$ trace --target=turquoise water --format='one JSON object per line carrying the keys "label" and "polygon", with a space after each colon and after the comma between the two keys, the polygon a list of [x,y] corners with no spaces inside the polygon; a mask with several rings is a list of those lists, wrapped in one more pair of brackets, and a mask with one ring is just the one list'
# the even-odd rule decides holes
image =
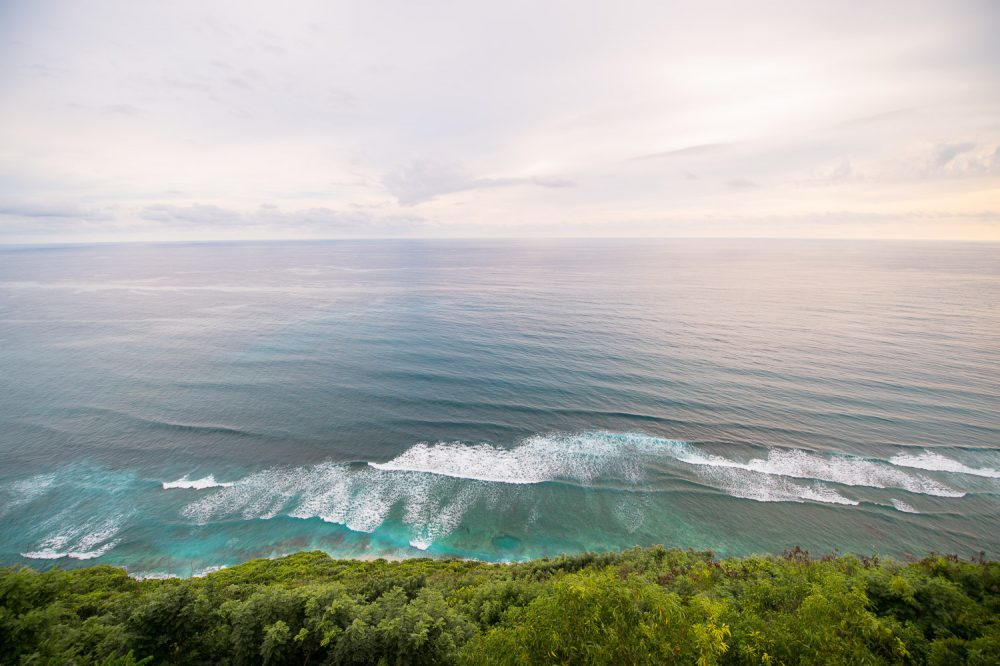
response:
{"label": "turquoise water", "polygon": [[137,575],[191,575],[252,558],[316,548],[347,557],[455,556],[501,560],[656,543],[736,554],[779,551],[796,543],[815,552],[850,551],[914,557],[932,550],[1000,557],[1000,251],[996,244],[766,241],[600,241],[398,241],[169,244],[2,248],[0,264],[0,563],[71,566],[100,562],[124,566]]}

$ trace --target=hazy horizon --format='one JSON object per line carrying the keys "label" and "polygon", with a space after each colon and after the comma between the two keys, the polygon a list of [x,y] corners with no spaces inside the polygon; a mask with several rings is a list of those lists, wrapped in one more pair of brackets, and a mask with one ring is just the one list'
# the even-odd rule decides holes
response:
{"label": "hazy horizon", "polygon": [[777,3],[765,9],[734,3],[514,4],[298,3],[294,12],[265,3],[174,3],[143,6],[115,1],[82,4],[56,1],[2,3],[0,18],[0,244],[190,240],[581,237],[606,238],[818,238],[924,240],[1000,240],[1000,4],[991,2]]}
{"label": "hazy horizon", "polygon": [[925,238],[878,238],[767,236],[464,236],[432,237],[410,236],[378,237],[365,237],[239,238],[122,239],[118,240],[42,240],[30,242],[0,242],[0,248],[137,244],[179,244],[284,243],[334,242],[343,241],[376,243],[390,241],[425,241],[431,243],[486,241],[520,241],[531,242],[554,241],[676,241],[769,241],[796,242],[803,241],[839,243],[874,243],[897,244],[903,243],[983,244],[1000,243],[999,239]]}

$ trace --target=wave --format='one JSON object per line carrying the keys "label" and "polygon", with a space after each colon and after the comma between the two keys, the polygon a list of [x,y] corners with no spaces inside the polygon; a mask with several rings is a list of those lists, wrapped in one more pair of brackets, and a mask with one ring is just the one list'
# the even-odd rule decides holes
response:
{"label": "wave", "polygon": [[955,460],[934,452],[926,451],[918,455],[909,454],[900,454],[892,457],[889,461],[893,466],[904,467],[933,471],[946,472],[992,478],[1000,478],[1000,471],[992,468],[973,468]]}
{"label": "wave", "polygon": [[816,483],[807,485],[794,482],[787,478],[756,471],[737,468],[733,469],[721,468],[726,472],[722,474],[707,472],[703,475],[708,479],[714,481],[717,487],[734,497],[762,502],[802,502],[806,501],[855,506],[859,501],[848,498],[821,483]]}
{"label": "wave", "polygon": [[95,414],[115,419],[146,428],[181,433],[188,433],[198,435],[226,435],[238,437],[257,438],[262,434],[250,430],[219,424],[206,424],[177,422],[155,417],[151,417],[134,414],[124,411],[97,406],[83,406],[75,409],[80,413],[87,414]]}
{"label": "wave", "polygon": [[[597,513],[572,517],[574,521],[610,521],[621,532],[633,533],[655,523],[653,493],[695,485],[712,493],[755,502],[804,502],[856,507],[861,501],[877,501],[903,511],[913,511],[906,497],[893,501],[882,492],[880,500],[856,488],[890,489],[949,498],[963,497],[964,489],[907,467],[995,476],[991,468],[973,468],[931,452],[882,460],[793,449],[752,449],[754,453],[741,456],[700,444],[636,433],[595,431],[531,436],[508,448],[486,443],[443,442],[414,444],[389,460],[350,463],[338,462],[266,468],[233,480],[219,481],[214,474],[188,475],[158,484],[164,491],[200,491],[184,500],[180,515],[198,525],[227,520],[265,520],[281,516],[340,524],[355,532],[372,533],[386,525],[379,538],[398,539],[402,533],[412,548],[426,550],[461,528],[475,528],[469,516],[499,515],[515,521],[544,521],[555,531],[563,516],[545,508],[567,496],[561,486],[589,490],[585,510]],[[45,496],[63,510],[59,517],[27,528],[23,556],[43,559],[100,557],[120,543],[119,526],[136,512],[135,495],[149,486],[132,471],[115,471],[79,465],[0,486],[8,502]],[[99,522],[98,516],[118,515],[116,521]]]}
{"label": "wave", "polygon": [[900,500],[896,499],[892,499],[891,502],[893,506],[898,510],[902,512],[909,513],[920,513],[915,508],[908,504]]}
{"label": "wave", "polygon": [[[417,444],[387,463],[367,463],[376,469],[413,471],[481,481],[517,484],[530,484],[563,479],[587,483],[613,477],[636,483],[642,479],[649,462],[672,459],[694,467],[726,468],[782,477],[874,488],[899,488],[913,493],[962,498],[966,493],[951,488],[936,480],[898,470],[884,462],[843,455],[821,455],[800,450],[770,449],[766,457],[742,461],[707,453],[686,442],[633,433],[591,432],[569,435],[532,436],[510,450],[485,444],[471,445],[459,443]],[[796,494],[793,486],[786,483],[787,492],[774,492],[775,482],[760,481],[759,488],[740,491],[739,496],[752,499]],[[729,475],[727,487],[738,487],[739,481],[754,485],[756,477],[748,475]],[[832,498],[832,491],[812,492],[808,490],[802,492],[802,499]],[[722,474],[704,472],[703,476],[722,478]]]}
{"label": "wave", "polygon": [[[496,511],[527,504],[529,496],[513,487],[558,482],[592,488],[639,491],[655,490],[658,474],[679,474],[730,496],[762,502],[811,502],[855,507],[861,501],[832,486],[890,488],[945,497],[962,497],[964,493],[922,475],[910,473],[881,461],[843,455],[823,455],[800,450],[770,449],[765,456],[741,461],[706,452],[692,443],[635,433],[593,432],[527,437],[512,448],[459,442],[417,443],[387,462],[337,463],[264,469],[230,483],[217,483],[212,475],[195,481],[186,477],[163,487],[212,488],[213,492],[183,507],[182,514],[200,525],[219,519],[269,519],[281,515],[304,519],[315,518],[371,534],[392,517],[408,527],[410,546],[427,550],[435,541],[454,532],[477,503]],[[610,511],[625,530],[633,533],[643,522],[644,502],[621,502]],[[902,503],[893,505],[905,511]]]}
{"label": "wave", "polygon": [[653,455],[678,455],[690,446],[684,442],[631,433],[588,432],[568,435],[541,435],[527,438],[514,448],[507,449],[485,444],[470,445],[459,442],[430,444],[419,443],[386,463],[367,463],[374,469],[419,472],[487,482],[514,484],[533,484],[562,479],[590,483],[598,479],[616,478],[634,483],[639,481],[643,473],[643,459]]}
{"label": "wave", "polygon": [[219,487],[228,487],[234,485],[230,482],[219,482],[215,480],[214,475],[210,474],[200,479],[189,479],[188,475],[174,481],[162,483],[162,489],[194,489],[198,490]]}
{"label": "wave", "polygon": [[53,472],[33,476],[29,478],[14,481],[6,485],[0,495],[2,499],[0,506],[0,516],[3,516],[20,506],[31,502],[45,494],[52,488],[56,480],[56,476]]}
{"label": "wave", "polygon": [[678,459],[689,464],[732,468],[760,472],[764,474],[821,481],[850,486],[861,486],[875,488],[899,488],[910,492],[945,497],[963,497],[966,493],[951,488],[933,479],[903,472],[881,462],[853,456],[837,455],[824,456],[800,450],[771,449],[766,458],[741,462],[715,455],[705,454],[691,447],[683,453]]}
{"label": "wave", "polygon": [[121,539],[116,538],[121,528],[121,517],[102,522],[96,526],[88,525],[68,528],[44,539],[35,550],[20,553],[24,558],[48,560],[66,558],[85,560],[97,558],[107,553],[120,543]]}
{"label": "wave", "polygon": [[426,550],[434,540],[451,533],[474,504],[491,494],[487,485],[471,485],[457,479],[403,471],[386,471],[344,464],[324,463],[317,466],[269,469],[251,474],[184,507],[182,514],[200,524],[235,517],[246,519],[269,519],[281,515],[302,519],[317,518],[326,522],[344,525],[352,531],[370,533],[379,528],[396,508],[401,509],[403,522],[410,527],[411,545]]}

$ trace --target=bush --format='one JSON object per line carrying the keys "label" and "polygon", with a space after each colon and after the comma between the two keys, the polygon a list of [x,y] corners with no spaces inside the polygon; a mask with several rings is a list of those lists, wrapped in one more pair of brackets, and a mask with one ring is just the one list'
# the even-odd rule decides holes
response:
{"label": "bush", "polygon": [[818,561],[796,548],[776,557],[716,560],[712,553],[651,548],[607,554],[584,554],[506,565],[451,560],[339,561],[313,551],[275,560],[256,560],[197,579],[137,581],[108,566],[40,573],[24,567],[0,568],[0,663],[102,664],[127,666],[139,664],[640,664],[1000,664],[1000,563],[933,556],[911,565],[878,558],[825,557]]}

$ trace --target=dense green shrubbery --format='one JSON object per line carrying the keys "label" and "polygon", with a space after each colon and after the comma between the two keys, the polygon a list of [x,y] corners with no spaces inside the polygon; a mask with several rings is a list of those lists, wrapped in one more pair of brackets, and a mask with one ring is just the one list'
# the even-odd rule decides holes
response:
{"label": "dense green shrubbery", "polygon": [[797,549],[779,557],[715,560],[711,554],[652,548],[603,555],[587,554],[511,565],[425,560],[359,562],[333,560],[321,553],[303,553],[276,560],[257,560],[197,579],[135,581],[121,570],[105,566],[41,573],[25,568],[0,569],[0,659],[5,663],[39,664],[246,663],[347,664],[529,663],[594,664],[1000,664],[1000,564],[933,556],[914,564],[848,556],[815,561]]}

